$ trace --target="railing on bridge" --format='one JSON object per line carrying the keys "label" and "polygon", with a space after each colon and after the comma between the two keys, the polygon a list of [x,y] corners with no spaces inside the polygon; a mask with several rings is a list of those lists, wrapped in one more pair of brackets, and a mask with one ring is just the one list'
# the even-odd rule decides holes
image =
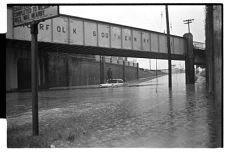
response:
{"label": "railing on bridge", "polygon": [[205,50],[205,43],[199,42],[194,41],[193,44],[195,49],[200,49]]}

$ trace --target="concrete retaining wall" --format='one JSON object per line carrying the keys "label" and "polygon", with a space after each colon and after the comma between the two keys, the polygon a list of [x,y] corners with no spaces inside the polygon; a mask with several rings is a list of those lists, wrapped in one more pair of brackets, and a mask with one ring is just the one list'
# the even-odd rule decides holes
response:
{"label": "concrete retaining wall", "polygon": [[[55,54],[49,54],[49,68],[48,66],[49,72],[48,87],[72,86],[83,85],[90,85],[99,84],[100,82],[100,63],[94,60],[89,59],[85,59],[67,56],[62,56]],[[112,68],[113,78],[122,79],[123,77],[123,65],[116,64],[112,63],[105,63],[104,71],[105,81],[107,80],[107,72],[108,68]],[[126,81],[136,80],[137,78],[137,68],[132,66],[126,66],[125,72],[126,76]]]}
{"label": "concrete retaining wall", "polygon": [[[94,85],[100,83],[100,62],[94,59],[87,56],[87,58],[82,58],[76,55],[72,55],[59,53],[48,53],[45,51],[39,51],[39,60],[38,64],[39,72],[39,88],[60,87],[86,85]],[[30,50],[26,48],[21,48],[7,47],[6,52],[6,91],[21,89],[25,89],[24,87],[18,87],[18,82],[23,84],[27,84],[26,89],[28,89],[32,86],[29,77],[26,73],[30,72],[28,70],[19,73],[28,77],[22,77],[18,78],[18,61],[30,61]],[[156,73],[147,72],[142,69],[137,69],[137,67],[131,66],[128,65],[128,62],[125,62],[126,66],[125,67],[125,80],[128,81],[136,80],[138,77],[141,78],[148,77]],[[108,80],[107,79],[107,72],[108,68],[112,68],[113,78],[123,79],[123,64],[109,63],[105,62],[104,71],[104,77],[105,75],[104,81]],[[27,65],[27,69],[29,69],[30,65]]]}

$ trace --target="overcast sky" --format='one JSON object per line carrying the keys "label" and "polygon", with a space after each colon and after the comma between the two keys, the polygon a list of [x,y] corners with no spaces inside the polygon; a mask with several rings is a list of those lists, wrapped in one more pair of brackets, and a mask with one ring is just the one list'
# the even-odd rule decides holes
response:
{"label": "overcast sky", "polygon": [[[60,6],[60,13],[70,15],[88,18],[93,19],[110,22],[124,25],[136,27],[150,30],[154,31],[163,32],[166,30],[165,17],[165,5],[151,5],[121,6],[117,5],[113,6],[76,6],[70,5],[72,6]],[[191,32],[193,35],[195,41],[204,42],[205,38],[204,33],[204,28],[205,10],[204,5],[188,5],[184,6],[180,5],[173,6],[169,6],[169,14],[170,24],[172,28],[171,30],[171,34],[181,36],[188,31],[187,25],[182,22],[186,19],[192,18],[195,20],[191,24]]]}
{"label": "overcast sky", "polygon": [[[69,6],[60,6],[60,13],[75,16],[98,20],[103,21],[125,25],[160,32],[166,32],[165,5],[149,5],[121,6],[117,5],[111,6],[75,6],[71,5]],[[205,40],[204,22],[205,22],[205,5],[168,5],[169,12],[170,28],[170,33],[174,35],[183,36],[184,33],[188,32],[188,25],[183,23],[183,20],[190,19],[194,19],[193,23],[190,24],[191,34],[192,32],[194,41],[204,42]],[[143,59],[138,59],[139,65],[144,68],[149,68],[149,60]],[[158,63],[157,66],[160,70],[161,69],[167,68],[167,61],[163,60],[157,60]],[[151,68],[155,70],[155,65],[156,61],[151,59]],[[177,65],[180,65],[180,62],[176,62]]]}

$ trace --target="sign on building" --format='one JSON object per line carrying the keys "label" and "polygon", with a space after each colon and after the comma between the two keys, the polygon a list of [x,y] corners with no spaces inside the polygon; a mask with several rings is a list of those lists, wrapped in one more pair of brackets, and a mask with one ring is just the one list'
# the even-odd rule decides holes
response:
{"label": "sign on building", "polygon": [[21,6],[23,5],[19,5],[17,6],[13,6],[13,27],[18,26],[26,24],[29,24],[34,21],[39,21],[44,20],[58,16],[59,16],[59,6],[49,5],[43,5],[33,6],[29,5]]}

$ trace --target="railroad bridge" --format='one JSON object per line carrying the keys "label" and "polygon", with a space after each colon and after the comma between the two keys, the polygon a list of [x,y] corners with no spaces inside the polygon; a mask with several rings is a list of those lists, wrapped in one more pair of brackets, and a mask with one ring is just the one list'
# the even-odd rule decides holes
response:
{"label": "railroad bridge", "polygon": [[[130,57],[142,58],[159,59],[168,59],[167,39],[166,34],[148,30],[122,25],[106,22],[71,16],[61,14],[59,17],[47,20],[39,23],[38,46],[40,61],[46,61],[45,56],[46,52],[60,52],[64,53],[111,56]],[[197,42],[193,42],[193,37],[191,33],[185,33],[183,37],[172,35],[170,35],[171,53],[171,60],[185,60],[186,78],[186,83],[194,83],[194,65],[204,66],[206,62],[206,56],[203,43]],[[7,31],[6,38],[7,36],[6,61],[7,71],[6,76],[9,89],[17,81],[17,77],[15,75],[17,60],[21,53],[21,50],[30,50],[30,28],[26,26],[13,27],[12,16],[12,10],[8,7],[7,14],[8,18],[7,23]],[[45,62],[39,62],[39,70],[42,76],[46,75],[45,72],[46,67]]]}

